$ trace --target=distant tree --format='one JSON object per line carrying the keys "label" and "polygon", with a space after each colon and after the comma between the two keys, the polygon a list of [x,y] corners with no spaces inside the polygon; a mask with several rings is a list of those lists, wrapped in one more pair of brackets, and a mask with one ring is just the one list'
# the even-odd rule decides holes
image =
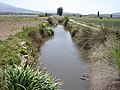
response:
{"label": "distant tree", "polygon": [[75,16],[75,14],[72,15]]}
{"label": "distant tree", "polygon": [[110,17],[111,18],[114,16],[111,14]]}
{"label": "distant tree", "polygon": [[98,13],[98,18],[100,15],[99,14],[99,10]]}
{"label": "distant tree", "polygon": [[57,8],[57,15],[58,15],[62,16],[63,12],[63,8],[62,7],[58,7],[60,8]]}
{"label": "distant tree", "polygon": [[48,15],[47,11],[45,14],[45,17],[49,16]]}
{"label": "distant tree", "polygon": [[80,17],[82,17],[82,14],[80,14]]}

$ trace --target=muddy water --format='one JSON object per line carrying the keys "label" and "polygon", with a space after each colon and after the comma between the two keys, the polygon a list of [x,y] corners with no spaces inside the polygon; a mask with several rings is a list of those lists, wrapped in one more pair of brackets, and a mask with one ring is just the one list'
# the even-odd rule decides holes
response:
{"label": "muddy water", "polygon": [[64,30],[64,27],[60,25],[59,25],[53,30],[55,30],[55,34],[53,38],[47,41],[46,42],[41,48],[40,53],[41,51],[40,64],[42,61],[43,66],[47,68],[48,72],[52,73],[55,76],[63,81],[62,89],[65,90],[89,90],[89,81],[85,80],[81,80],[80,78],[83,74],[84,73],[88,73],[87,65],[83,59],[81,59],[79,50],[78,49],[74,42],[72,41],[71,36],[69,32]]}

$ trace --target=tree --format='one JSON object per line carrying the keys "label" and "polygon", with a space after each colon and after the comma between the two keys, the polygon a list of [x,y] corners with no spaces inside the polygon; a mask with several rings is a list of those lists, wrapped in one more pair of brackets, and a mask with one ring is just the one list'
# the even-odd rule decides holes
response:
{"label": "tree", "polygon": [[49,16],[48,15],[47,11],[45,14],[45,17]]}
{"label": "tree", "polygon": [[80,17],[82,17],[82,14],[80,14]]}
{"label": "tree", "polygon": [[60,8],[57,8],[57,15],[58,15],[62,16],[63,12],[63,8],[62,7],[58,7]]}
{"label": "tree", "polygon": [[72,15],[75,16],[75,14]]}
{"label": "tree", "polygon": [[98,18],[99,16],[99,10],[98,12]]}
{"label": "tree", "polygon": [[111,13],[110,17],[112,18],[113,16]]}

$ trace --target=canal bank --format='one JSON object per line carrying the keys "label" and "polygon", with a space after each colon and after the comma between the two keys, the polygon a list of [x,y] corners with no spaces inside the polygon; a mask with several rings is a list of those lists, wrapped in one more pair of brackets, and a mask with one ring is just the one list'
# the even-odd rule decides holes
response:
{"label": "canal bank", "polygon": [[[111,31],[113,30],[99,29],[97,29],[93,27],[86,25],[84,25],[73,20],[70,21],[67,17],[67,19],[64,24],[66,29],[70,32],[72,37],[75,42],[82,50],[84,55],[83,55],[85,59],[86,59],[89,64],[90,74],[90,84],[91,90],[119,90],[120,81],[119,83],[118,79],[119,79],[117,67],[114,63],[113,61],[117,60],[111,56],[111,52],[113,52],[117,46],[114,45],[119,45],[116,43],[120,41],[117,41],[118,38],[116,37],[115,30]],[[90,27],[92,28],[89,28]]]}

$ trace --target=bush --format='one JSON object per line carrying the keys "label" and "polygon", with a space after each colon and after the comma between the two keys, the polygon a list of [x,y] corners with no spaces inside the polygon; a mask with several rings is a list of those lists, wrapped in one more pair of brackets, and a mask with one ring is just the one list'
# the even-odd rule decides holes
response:
{"label": "bush", "polygon": [[50,24],[54,26],[56,26],[58,23],[57,17],[59,16],[50,16],[50,18],[49,16],[47,20],[49,23]]}

